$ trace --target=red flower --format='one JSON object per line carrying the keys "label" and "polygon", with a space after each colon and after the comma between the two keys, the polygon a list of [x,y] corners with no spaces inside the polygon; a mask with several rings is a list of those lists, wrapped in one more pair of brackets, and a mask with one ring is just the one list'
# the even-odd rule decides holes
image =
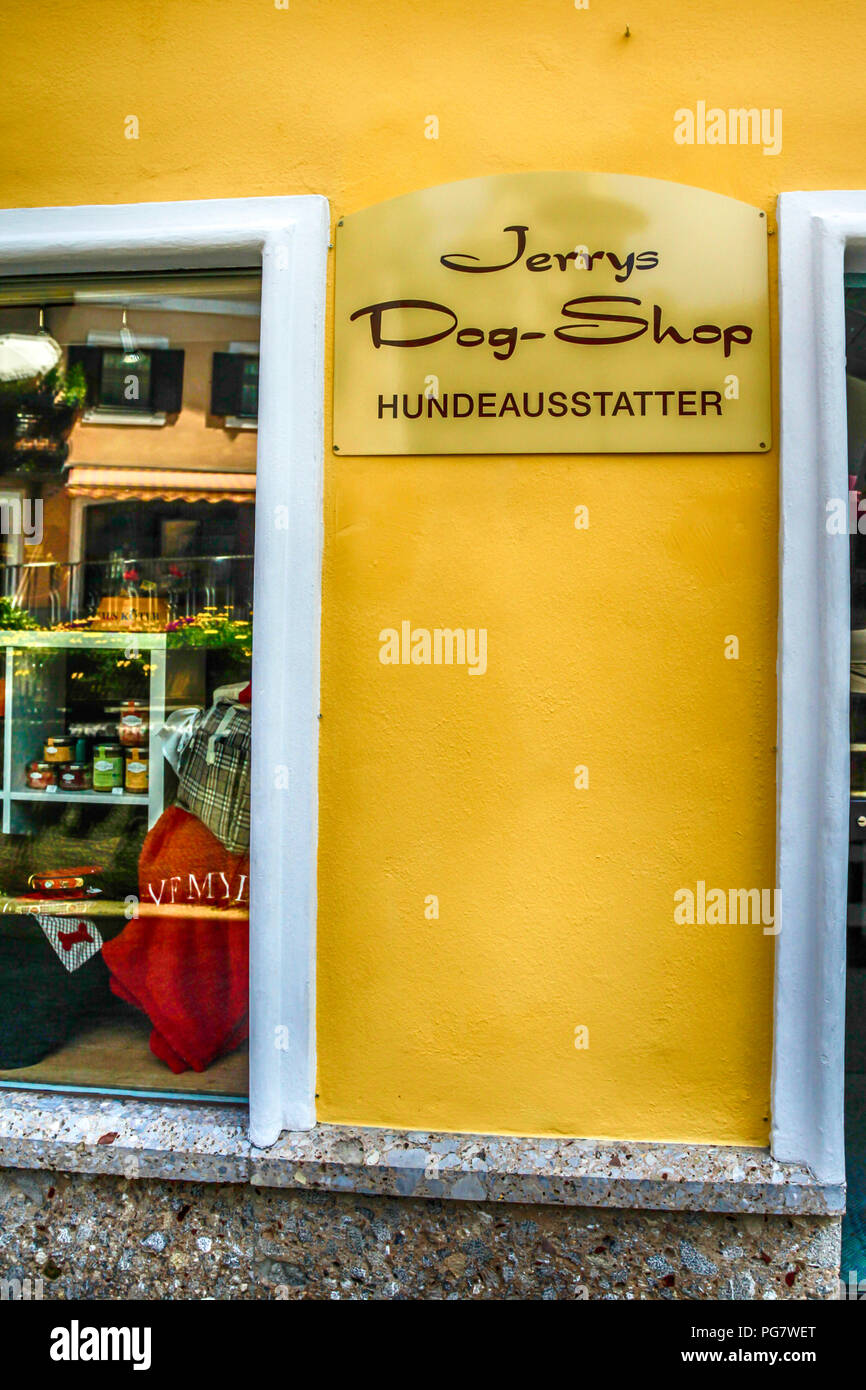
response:
{"label": "red flower", "polygon": [[129,567],[124,572],[123,577],[125,581],[132,582],[137,582],[141,576],[135,567]]}

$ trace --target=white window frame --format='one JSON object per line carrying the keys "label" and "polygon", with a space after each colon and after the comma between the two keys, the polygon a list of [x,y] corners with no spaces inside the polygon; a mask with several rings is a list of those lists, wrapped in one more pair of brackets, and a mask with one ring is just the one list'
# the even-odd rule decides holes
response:
{"label": "white window frame", "polygon": [[[320,606],[321,589],[325,294],[329,225],[328,200],[316,195],[284,197],[0,211],[0,275],[262,266],[262,279],[254,585],[253,724],[250,942],[250,1138],[258,1148],[273,1145],[282,1130],[306,1130],[315,1125],[315,956]],[[276,779],[277,764],[288,772]]]}
{"label": "white window frame", "polygon": [[844,1182],[844,1059],[847,879],[849,828],[849,539],[828,530],[828,502],[848,497],[845,349],[844,271],[866,267],[866,191],[783,193],[778,202],[781,359],[780,587],[778,686],[777,876],[782,895],[782,929],[776,940],[772,1149],[777,1160],[806,1162],[820,1181]]}

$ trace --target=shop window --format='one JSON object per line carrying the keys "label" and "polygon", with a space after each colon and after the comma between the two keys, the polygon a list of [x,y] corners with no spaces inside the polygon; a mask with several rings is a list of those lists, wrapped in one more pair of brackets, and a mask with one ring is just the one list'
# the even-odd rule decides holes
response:
{"label": "shop window", "polygon": [[866,536],[860,528],[866,484],[866,274],[849,273],[845,278],[846,338],[846,392],[849,478],[848,523],[853,513],[858,525],[847,527],[850,534],[851,645],[850,650],[850,810],[846,963],[846,1051],[845,1058],[847,1207],[843,1227],[842,1272],[866,1267],[866,811]]}
{"label": "shop window", "polygon": [[[330,224],[326,199],[299,197],[0,211],[0,318],[37,376],[0,389],[0,482],[45,510],[39,544],[5,556],[9,589],[0,593],[0,903],[0,1040],[5,1048],[0,1089],[26,1086],[240,1100],[249,1090],[249,1135],[257,1147],[315,1123],[315,928],[325,281]],[[241,319],[252,329],[245,351],[263,356],[257,408],[268,430],[227,440],[209,410],[213,353],[226,350]],[[100,403],[113,374],[103,375],[103,351],[129,350],[121,332],[124,310],[137,346],[150,354],[149,410]],[[135,980],[115,970],[133,930],[143,932]],[[280,766],[249,749],[277,729]],[[135,433],[126,426],[153,421],[161,409],[170,428]],[[146,960],[156,937],[167,954],[152,972]],[[254,644],[250,601],[253,563],[256,571]],[[223,767],[222,790],[208,781],[217,762]],[[234,408],[252,409],[249,389]],[[249,1088],[244,1036],[249,1025]]]}
{"label": "shop window", "polygon": [[[42,539],[32,552],[8,549],[0,565],[0,768],[0,1085],[56,1086],[244,1100],[247,1092],[254,520],[256,436],[239,441],[226,474],[223,441],[203,410],[214,346],[226,342],[232,318],[219,304],[244,311],[257,331],[261,278],[223,273],[217,302],[188,277],[119,277],[114,281],[0,282],[0,330],[33,337],[34,373],[5,386],[22,404],[5,419],[4,466],[42,511]],[[87,391],[76,396],[62,456],[15,453],[19,432],[40,373],[55,348],[68,378],[82,371]],[[164,430],[139,451],[123,428],[127,412],[177,414],[185,377],[193,402],[182,431]],[[254,410],[258,355],[241,358],[239,409]],[[88,433],[86,409],[107,413],[108,429]],[[124,299],[123,341],[113,342],[118,298]],[[30,304],[40,298],[40,325]]]}

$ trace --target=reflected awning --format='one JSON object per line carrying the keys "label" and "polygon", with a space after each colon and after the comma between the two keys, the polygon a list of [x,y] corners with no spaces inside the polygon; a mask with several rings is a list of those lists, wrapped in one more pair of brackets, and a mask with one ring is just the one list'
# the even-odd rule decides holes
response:
{"label": "reflected awning", "polygon": [[118,499],[219,502],[223,501],[252,502],[255,496],[255,474],[206,471],[129,468],[113,466],[73,466],[68,471],[65,488],[68,495],[99,499]]}

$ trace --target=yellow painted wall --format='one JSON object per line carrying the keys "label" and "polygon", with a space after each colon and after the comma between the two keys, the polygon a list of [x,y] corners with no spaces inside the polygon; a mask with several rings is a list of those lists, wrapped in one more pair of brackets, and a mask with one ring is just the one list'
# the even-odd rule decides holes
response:
{"label": "yellow painted wall", "polygon": [[[328,422],[321,754],[319,1022],[320,1114],[324,1120],[488,1130],[765,1143],[768,1130],[772,941],[749,928],[675,928],[672,893],[700,878],[727,888],[773,885],[777,460],[775,456],[348,459],[331,455]],[[866,186],[858,58],[866,46],[866,8],[855,0],[816,3],[640,0],[576,10],[569,0],[293,0],[284,12],[266,0],[155,0],[147,6],[1,2],[0,202],[10,206],[319,192],[329,196],[334,217],[425,185],[514,169],[575,168],[628,172],[705,186],[772,211],[779,189]],[[402,620],[488,627],[491,668],[482,680],[456,670],[381,667],[376,634]],[[675,144],[673,111],[697,103],[783,109],[783,152]],[[590,765],[590,791],[572,789],[575,763]],[[590,531],[574,532],[575,504],[590,507]],[[740,661],[723,660],[723,639],[739,636]],[[440,920],[424,919],[425,895],[439,895]],[[574,1050],[574,1027],[589,1026],[590,1049]],[[139,117],[140,140],[124,139],[124,117]],[[428,114],[440,119],[439,141],[423,138]]]}

